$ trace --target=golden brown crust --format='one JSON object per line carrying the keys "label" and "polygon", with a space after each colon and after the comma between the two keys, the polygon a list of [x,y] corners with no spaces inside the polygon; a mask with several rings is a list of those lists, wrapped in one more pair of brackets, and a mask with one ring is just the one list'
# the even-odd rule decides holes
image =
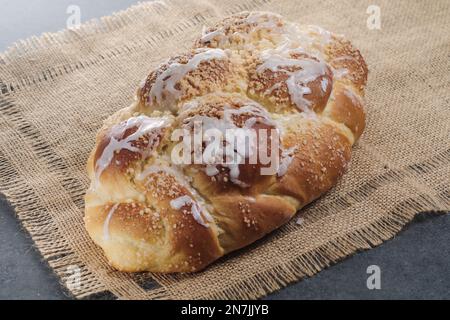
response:
{"label": "golden brown crust", "polygon": [[219,236],[219,240],[225,253],[241,248],[259,239],[269,232],[279,227],[288,221],[296,212],[296,207],[282,198],[277,196],[260,194],[254,197],[239,195],[230,196],[224,195],[218,196],[211,199],[215,209],[215,219],[217,224],[223,231]]}
{"label": "golden brown crust", "polygon": [[[211,94],[195,100],[195,106],[191,106],[185,110],[181,112],[177,119],[180,123],[180,127],[187,128],[191,135],[193,135],[193,121],[202,124],[203,128],[219,123],[226,124],[226,118],[229,117],[229,127],[244,128],[248,120],[255,120],[246,128],[255,130],[256,135],[255,139],[264,139],[258,134],[266,130],[268,131],[277,129],[275,125],[269,118],[269,115],[263,107],[256,102],[238,95]],[[205,175],[205,164],[190,165],[185,168],[185,173],[192,178],[194,186],[198,180],[196,187],[203,195],[207,189],[209,194],[212,193],[221,194],[232,192],[237,193],[254,194],[260,192],[262,186],[273,178],[268,175],[260,175],[261,168],[268,166],[263,165],[258,157],[255,163],[250,163],[249,158],[245,159],[238,166],[239,172],[234,181],[230,174],[230,168],[220,165],[216,166],[218,173],[212,176]],[[265,153],[270,155],[271,149],[270,136],[268,133],[265,140],[267,147]],[[236,181],[242,182],[238,185]],[[247,187],[242,188],[243,184]]]}
{"label": "golden brown crust", "polygon": [[351,130],[354,136],[355,140],[358,140],[365,128],[365,119],[364,104],[361,96],[359,96],[351,86],[345,86],[338,84],[335,87],[333,94],[333,98],[329,103],[328,110],[325,111],[325,115],[337,123],[342,123]]}
{"label": "golden brown crust", "polygon": [[224,19],[213,27],[205,29],[202,36],[195,41],[194,47],[199,48],[207,47],[212,48],[222,48],[243,49],[248,48],[249,42],[257,46],[261,44],[273,42],[281,33],[286,32],[286,24],[282,17],[276,14],[269,12],[242,12]]}
{"label": "golden brown crust", "polygon": [[[292,98],[288,85],[290,74],[301,71],[301,66],[289,67],[284,67],[278,71],[274,71],[267,69],[262,72],[257,71],[264,61],[258,59],[255,64],[249,71],[249,96],[258,101],[266,102],[267,106],[274,106],[273,112],[281,112],[287,110],[291,112],[298,108]],[[313,80],[306,83],[300,83],[309,92],[304,94],[305,102],[309,103],[308,107],[315,112],[321,113],[326,105],[332,89],[332,72],[330,68],[325,65],[325,72]],[[305,54],[299,54],[291,53],[289,59],[298,60],[305,60],[313,62],[319,61],[314,57]]]}
{"label": "golden brown crust", "polygon": [[[143,109],[149,107],[154,110],[162,110],[171,109],[173,105],[181,101],[186,101],[203,94],[216,91],[226,86],[233,90],[240,91],[239,83],[233,83],[233,79],[238,77],[238,71],[233,63],[232,57],[228,56],[226,52],[220,49],[216,49],[212,52],[203,48],[198,48],[170,59],[155,70],[151,72],[142,84],[137,93],[138,100]],[[160,92],[156,95],[154,90],[159,86],[161,86]]]}
{"label": "golden brown crust", "polygon": [[[121,271],[188,272],[201,270],[228,252],[244,247],[284,224],[301,208],[319,197],[335,185],[348,166],[352,146],[360,137],[365,127],[364,94],[368,69],[359,51],[346,39],[314,26],[303,26],[284,21],[279,15],[265,12],[243,12],[226,19],[204,32],[190,51],[172,58],[151,72],[138,90],[136,102],[108,118],[98,134],[95,146],[86,166],[92,184],[86,194],[85,225],[92,238],[104,251],[111,265]],[[186,136],[174,138],[175,130],[180,128],[193,140],[196,123],[220,131],[246,129],[253,130],[257,143],[254,152],[258,154],[256,162],[249,162],[251,151],[230,150],[242,158],[240,164],[192,163],[194,152],[188,155],[189,163],[177,163],[173,158],[179,144]],[[262,173],[271,166],[259,159],[259,151],[277,155],[278,161],[275,172]],[[278,135],[270,137],[263,134],[272,131]],[[198,148],[205,152],[207,143]],[[230,154],[217,156],[222,160]]]}
{"label": "golden brown crust", "polygon": [[364,88],[366,86],[368,74],[368,68],[359,50],[353,47],[350,42],[342,37],[333,36],[333,39],[326,49],[326,55],[328,56],[330,64],[342,78],[351,81],[361,94],[363,94]]}
{"label": "golden brown crust", "polygon": [[336,184],[338,179],[342,176],[350,159],[351,145],[348,139],[341,133],[339,129],[332,124],[308,122],[307,124],[305,120],[298,120],[298,122],[285,137],[285,143],[290,146],[297,146],[293,159],[286,174],[282,177],[273,185],[269,189],[271,193],[287,195],[297,199],[303,206],[317,198]]}

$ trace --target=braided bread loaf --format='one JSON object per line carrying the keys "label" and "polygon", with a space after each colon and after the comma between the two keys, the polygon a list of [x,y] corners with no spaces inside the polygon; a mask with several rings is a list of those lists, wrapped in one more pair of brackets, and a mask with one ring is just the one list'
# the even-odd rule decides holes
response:
{"label": "braided bread loaf", "polygon": [[[87,164],[91,185],[86,195],[85,223],[90,236],[104,251],[112,266],[123,271],[184,272],[198,271],[228,252],[244,247],[284,224],[293,217],[298,210],[330,189],[344,172],[350,159],[351,147],[363,132],[365,124],[363,101],[368,69],[360,53],[346,39],[314,26],[304,26],[284,21],[279,15],[262,12],[244,12],[225,19],[214,27],[206,29],[190,51],[172,58],[150,73],[138,90],[136,102],[111,116],[98,133],[96,143]],[[253,129],[271,152],[280,157],[275,172],[262,174],[268,163],[258,160],[254,163],[246,162],[247,155],[231,150],[241,155],[239,163],[192,162],[176,163],[172,157],[181,137],[173,137],[176,128],[192,134],[196,123],[221,132],[238,128]],[[272,138],[262,134],[263,130],[275,130],[279,135],[279,146]],[[207,147],[202,139],[201,152]]]}

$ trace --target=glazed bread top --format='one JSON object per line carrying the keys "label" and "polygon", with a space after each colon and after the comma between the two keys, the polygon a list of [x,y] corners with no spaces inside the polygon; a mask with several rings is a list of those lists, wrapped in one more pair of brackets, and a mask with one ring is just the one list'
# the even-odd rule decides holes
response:
{"label": "glazed bread top", "polygon": [[[96,144],[87,163],[91,186],[86,195],[86,227],[94,241],[102,247],[111,264],[121,271],[187,272],[199,270],[226,253],[249,244],[285,223],[301,208],[334,186],[349,162],[352,145],[358,140],[365,127],[364,94],[368,71],[360,52],[342,37],[315,26],[305,26],[287,22],[278,15],[265,12],[244,12],[223,20],[215,26],[204,31],[191,50],[170,59],[151,72],[138,89],[135,103],[111,116],[98,133]],[[247,160],[251,154],[238,148],[223,156],[237,156],[241,161],[237,163],[225,163],[212,160],[200,162],[191,161],[179,163],[172,159],[183,138],[174,136],[177,128],[192,137],[199,122],[204,130],[213,129],[224,134],[228,130],[251,129],[267,149],[262,151],[278,155],[276,170],[268,174],[269,165],[260,159],[251,163]],[[275,144],[265,132],[275,130],[280,144]],[[200,151],[205,151],[209,143],[203,143]]]}

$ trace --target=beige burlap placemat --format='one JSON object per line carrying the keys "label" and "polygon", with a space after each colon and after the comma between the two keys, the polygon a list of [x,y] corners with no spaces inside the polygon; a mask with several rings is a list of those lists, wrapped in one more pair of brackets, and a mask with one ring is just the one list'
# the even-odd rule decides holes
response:
{"label": "beige burlap placemat", "polygon": [[[300,1],[242,0],[211,0],[189,1],[175,0],[155,3],[143,3],[110,17],[85,24],[80,28],[21,41],[0,56],[0,191],[6,195],[45,259],[77,298],[108,293],[120,298],[257,298],[320,270],[358,250],[371,248],[392,237],[419,212],[450,210],[450,46],[450,1],[403,1],[377,0],[381,13],[381,30],[371,30],[366,26],[368,1],[304,0]],[[129,105],[138,84],[152,68],[174,53],[187,49],[204,25],[210,25],[224,16],[244,10],[270,10],[302,23],[319,25],[349,37],[365,56],[371,71],[367,91],[368,128],[355,149],[350,170],[335,189],[304,210],[304,223],[298,226],[294,221],[255,244],[218,261],[204,272],[188,275],[129,274],[117,272],[108,266],[100,250],[92,242],[83,228],[83,197],[88,181],[85,171],[85,162],[94,142],[94,136],[103,119],[117,110]],[[80,285],[70,282],[77,267],[82,272]]]}

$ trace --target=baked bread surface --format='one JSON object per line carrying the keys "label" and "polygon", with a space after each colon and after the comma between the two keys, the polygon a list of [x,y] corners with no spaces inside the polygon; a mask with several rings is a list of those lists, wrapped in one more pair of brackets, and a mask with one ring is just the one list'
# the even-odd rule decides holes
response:
{"label": "baked bread surface", "polygon": [[[279,15],[266,12],[243,12],[225,19],[212,28],[205,29],[190,51],[173,57],[151,72],[138,89],[135,102],[129,107],[119,111],[107,119],[97,135],[95,146],[88,160],[87,170],[92,183],[85,197],[85,226],[95,243],[101,247],[112,266],[121,271],[192,272],[200,270],[228,252],[244,247],[289,221],[299,209],[319,197],[337,183],[350,161],[351,147],[359,138],[365,127],[364,94],[368,69],[359,51],[347,39],[315,26],[308,26],[287,22]],[[280,156],[277,170],[271,174],[261,174],[266,165],[259,160],[251,165],[246,159],[235,165],[208,163],[175,163],[171,156],[181,140],[172,138],[176,128],[192,134],[197,121],[205,127],[221,130],[237,128],[253,129],[260,138],[263,131],[275,130],[279,135],[279,147],[267,142],[267,148]]]}

